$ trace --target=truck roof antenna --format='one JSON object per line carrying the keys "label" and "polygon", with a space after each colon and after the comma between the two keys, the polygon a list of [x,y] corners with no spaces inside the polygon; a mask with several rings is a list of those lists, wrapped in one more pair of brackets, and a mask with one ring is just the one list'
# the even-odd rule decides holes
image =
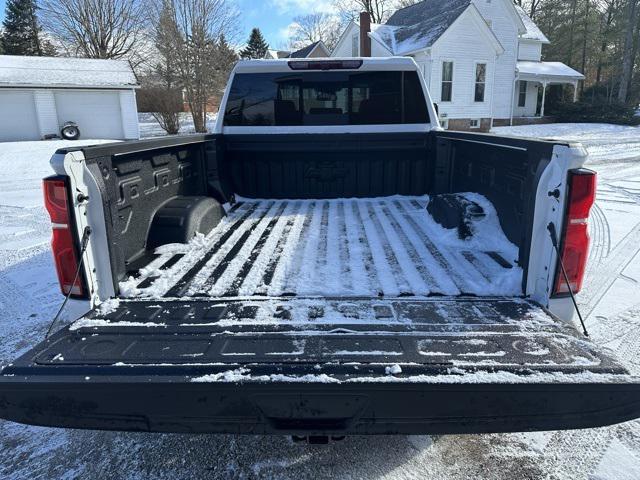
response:
{"label": "truck roof antenna", "polygon": [[[80,259],[71,285],[75,285],[80,273],[83,263],[84,258],[84,254],[88,245],[89,237],[91,233],[91,228],[87,226],[84,230],[82,238],[81,243]],[[70,297],[72,292],[72,288],[69,288],[69,291],[65,297],[64,300],[50,324],[44,339],[48,339],[51,334],[53,328],[65,307]]]}
{"label": "truck roof antenna", "polygon": [[557,255],[563,277],[567,286],[570,296],[579,319],[585,336],[589,338],[589,335],[579,308],[564,265],[562,259],[559,249],[558,242],[557,233],[554,222],[550,222],[547,227],[548,231],[549,231],[552,243]]}

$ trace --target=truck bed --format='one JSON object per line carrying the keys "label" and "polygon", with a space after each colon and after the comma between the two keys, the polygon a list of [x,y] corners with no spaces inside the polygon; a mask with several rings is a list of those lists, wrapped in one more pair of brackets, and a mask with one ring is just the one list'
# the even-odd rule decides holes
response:
{"label": "truck bed", "polygon": [[[156,258],[120,285],[124,296],[153,298],[287,296],[355,296],[378,297],[449,295],[517,295],[521,293],[522,269],[515,263],[518,250],[505,239],[494,211],[487,207],[486,215],[473,238],[464,241],[434,222],[426,208],[428,197],[410,197],[397,196],[373,199],[303,200],[244,200],[238,203],[206,238],[197,238],[188,245],[164,245],[156,250]],[[491,243],[484,238],[482,228],[491,230]]]}
{"label": "truck bed", "polygon": [[[527,266],[536,179],[532,177],[551,156],[551,147],[539,142],[494,138],[439,131],[433,137],[376,135],[212,137],[117,145],[84,151],[94,175],[106,184],[104,210],[109,236],[100,252],[108,250],[121,297],[107,301],[6,366],[0,373],[0,418],[32,424],[84,428],[169,432],[198,432],[306,435],[468,433],[595,427],[637,418],[640,414],[640,383],[615,359],[537,303],[522,296],[522,266]],[[207,237],[197,237],[189,244],[167,244],[147,253],[147,235],[157,209],[176,195],[201,196],[211,190],[222,204],[238,194],[279,200],[240,199]],[[385,197],[381,195],[452,194],[475,191],[491,201],[467,241],[435,222],[426,209],[430,196]]]}

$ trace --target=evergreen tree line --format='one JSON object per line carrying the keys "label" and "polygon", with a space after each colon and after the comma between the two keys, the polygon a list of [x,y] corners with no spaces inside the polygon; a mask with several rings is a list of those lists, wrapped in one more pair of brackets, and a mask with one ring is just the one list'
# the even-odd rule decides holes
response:
{"label": "evergreen tree line", "polygon": [[543,60],[561,61],[584,74],[586,78],[580,85],[581,101],[592,103],[625,103],[629,105],[637,105],[640,101],[640,0],[517,0],[549,39],[551,43],[543,47]]}

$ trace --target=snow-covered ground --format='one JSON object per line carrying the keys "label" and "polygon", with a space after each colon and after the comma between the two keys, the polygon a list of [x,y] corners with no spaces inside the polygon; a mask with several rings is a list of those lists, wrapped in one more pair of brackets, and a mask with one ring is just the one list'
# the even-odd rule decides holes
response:
{"label": "snow-covered ground", "polygon": [[[151,113],[139,113],[138,115],[139,123],[140,135],[142,138],[162,136],[167,134],[160,126]],[[182,113],[180,116],[180,134],[191,134],[195,133],[194,123],[190,113]],[[207,127],[208,131],[212,131],[216,120],[217,114],[207,114]]]}
{"label": "snow-covered ground", "polygon": [[534,138],[557,139],[574,142],[579,142],[586,146],[590,156],[590,164],[595,164],[617,162],[628,160],[635,161],[640,157],[640,127],[607,124],[589,123],[568,124],[536,125],[513,127],[502,127],[494,128],[492,132],[501,135],[526,136]]}
{"label": "snow-covered ground", "polygon": [[[640,478],[640,421],[635,421],[605,428],[567,432],[427,437],[354,437],[328,446],[316,447],[293,443],[285,437],[178,435],[80,431],[32,427],[0,421],[0,478],[15,479],[86,478],[293,478],[378,478],[387,479],[429,478],[448,479],[489,478],[497,479],[550,478],[630,480]],[[583,124],[498,128],[495,133],[564,139],[583,142],[593,156],[591,167],[599,172],[598,200],[592,215],[591,228],[593,242],[586,284],[580,299],[594,341],[612,348],[633,372],[640,375],[640,133],[640,128]],[[48,160],[52,152],[66,142],[42,142],[0,143],[0,163],[3,175],[0,181],[0,366],[5,364],[41,340],[61,299],[48,247],[49,222],[41,200],[40,182],[49,172]],[[73,306],[65,318],[77,316],[83,304]],[[142,125],[143,131],[154,132],[155,127]]]}

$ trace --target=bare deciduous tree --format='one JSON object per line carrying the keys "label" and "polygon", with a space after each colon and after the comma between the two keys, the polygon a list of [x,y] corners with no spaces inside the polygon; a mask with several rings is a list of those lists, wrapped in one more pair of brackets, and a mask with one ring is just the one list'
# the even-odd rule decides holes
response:
{"label": "bare deciduous tree", "polygon": [[[570,66],[582,72],[586,77],[583,84],[583,100],[593,102],[620,103],[625,102],[630,105],[636,105],[640,100],[640,60],[638,56],[640,41],[640,0],[522,0],[522,5],[551,42],[542,48],[543,60],[562,60]],[[570,92],[566,92],[564,98],[570,98]],[[564,95],[554,95],[558,99],[562,99]]]}
{"label": "bare deciduous tree", "polygon": [[110,59],[127,58],[136,64],[138,55],[144,45],[143,39],[148,17],[146,10],[141,0],[44,0],[41,7],[42,21],[46,29],[66,48],[73,54],[91,58]]}
{"label": "bare deciduous tree", "polygon": [[174,40],[180,37],[170,5],[165,4],[156,17],[152,17],[152,29],[149,39],[155,49],[149,60],[145,75],[141,77],[142,89],[138,92],[137,99],[140,111],[151,112],[154,117],[161,127],[167,134],[178,134],[180,127],[180,114],[183,110],[181,74],[180,75],[178,46]]}
{"label": "bare deciduous tree", "polygon": [[219,94],[226,81],[233,62],[230,58],[235,55],[226,42],[226,38],[236,38],[238,30],[236,13],[226,0],[165,0],[155,13],[154,23],[161,34],[156,36],[156,48],[170,52],[175,63],[172,67],[178,74],[197,132],[206,132],[207,105],[212,95]]}
{"label": "bare deciduous tree", "polygon": [[405,8],[413,5],[423,0],[396,0],[395,5],[394,5],[396,9]]}
{"label": "bare deciduous tree", "polygon": [[[640,8],[639,4],[640,0],[628,0],[628,7],[627,22],[624,35],[623,52],[622,69],[618,94],[618,101],[623,103],[627,101],[628,92],[633,72],[633,64],[635,55],[633,54],[634,46],[634,33],[636,29],[640,30],[638,26],[640,18]],[[637,45],[638,40],[636,37],[635,41]]]}
{"label": "bare deciduous tree", "polygon": [[397,0],[334,0],[334,5],[344,23],[357,18],[360,12],[368,12],[371,17],[372,22],[377,23],[382,23],[388,19],[395,9],[395,4]]}
{"label": "bare deciduous tree", "polygon": [[339,19],[337,16],[321,12],[294,17],[294,22],[291,26],[291,35],[289,47],[294,50],[300,49],[311,43],[322,41],[329,50],[332,50],[336,45],[341,33],[341,27]]}

